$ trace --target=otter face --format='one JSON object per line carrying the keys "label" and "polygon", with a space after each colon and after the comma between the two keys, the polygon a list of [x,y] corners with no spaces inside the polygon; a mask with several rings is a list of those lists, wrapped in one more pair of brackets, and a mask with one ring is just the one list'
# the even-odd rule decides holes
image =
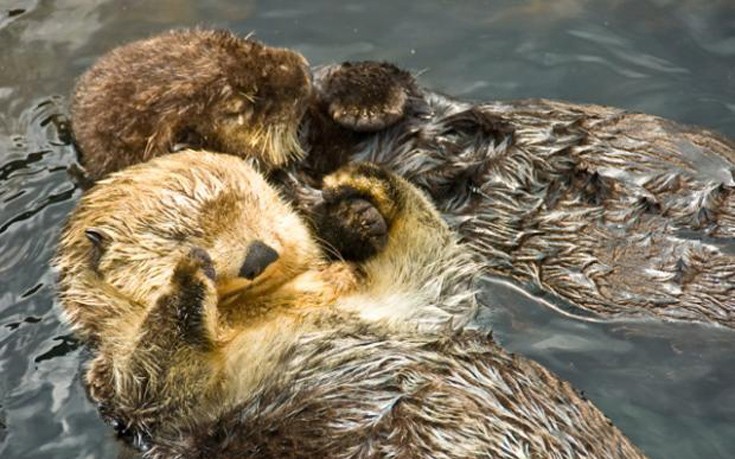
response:
{"label": "otter face", "polygon": [[294,158],[303,157],[303,151],[298,141],[298,127],[306,111],[311,91],[311,80],[307,61],[301,55],[286,49],[272,48],[254,44],[247,52],[243,52],[234,62],[223,61],[223,72],[230,79],[221,92],[223,98],[214,102],[211,117],[205,117],[205,125],[199,127],[203,133],[211,128],[211,135],[219,150],[239,155],[249,151],[266,166],[279,166]]}
{"label": "otter face", "polygon": [[245,290],[263,292],[274,289],[320,262],[320,251],[302,220],[254,169],[237,157],[190,150],[154,159],[153,167],[140,165],[101,181],[84,196],[61,236],[56,263],[60,271],[60,288],[62,301],[73,324],[94,336],[106,318],[113,321],[133,311],[116,311],[91,292],[97,291],[104,296],[111,289],[134,304],[151,305],[162,295],[178,262],[194,249],[204,250],[211,258],[216,287],[221,298],[226,299]]}

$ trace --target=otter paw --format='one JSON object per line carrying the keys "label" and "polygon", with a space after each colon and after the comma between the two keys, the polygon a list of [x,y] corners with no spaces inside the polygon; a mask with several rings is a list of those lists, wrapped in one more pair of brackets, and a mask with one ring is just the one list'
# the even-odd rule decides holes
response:
{"label": "otter paw", "polygon": [[408,98],[415,89],[413,77],[408,73],[389,63],[368,62],[346,63],[334,68],[328,68],[317,87],[321,92],[320,97],[326,102],[329,115],[339,124],[347,128],[365,132],[378,131],[399,121],[405,115]]}
{"label": "otter paw", "polygon": [[155,323],[157,318],[172,317],[177,324],[176,328],[185,342],[191,345],[206,347],[211,343],[212,329],[216,316],[217,293],[215,283],[216,274],[211,257],[205,250],[197,247],[192,249],[188,254],[179,261],[174,271],[171,292],[159,299],[157,307],[157,314],[153,314],[151,324],[154,328],[159,326]]}
{"label": "otter paw", "polygon": [[324,201],[331,202],[358,197],[370,202],[379,212],[388,223],[394,219],[403,200],[403,195],[399,181],[395,176],[380,166],[370,163],[356,163],[341,168],[324,178],[322,190]]}
{"label": "otter paw", "polygon": [[362,261],[376,254],[384,248],[387,243],[390,225],[397,213],[399,193],[395,178],[385,170],[373,164],[364,163],[347,166],[324,178],[322,201],[314,207],[312,219],[318,236],[334,249],[345,259],[351,261]]}
{"label": "otter paw", "polygon": [[358,197],[339,197],[322,202],[315,207],[313,219],[316,231],[321,241],[327,245],[327,249],[334,249],[337,255],[348,261],[362,261],[376,254],[386,246],[388,235],[388,227],[386,221],[377,209],[369,202]]}
{"label": "otter paw", "polygon": [[175,280],[180,284],[189,284],[199,271],[210,280],[215,280],[216,276],[216,272],[211,258],[207,251],[198,247],[193,247],[186,256],[179,261],[175,269]]}

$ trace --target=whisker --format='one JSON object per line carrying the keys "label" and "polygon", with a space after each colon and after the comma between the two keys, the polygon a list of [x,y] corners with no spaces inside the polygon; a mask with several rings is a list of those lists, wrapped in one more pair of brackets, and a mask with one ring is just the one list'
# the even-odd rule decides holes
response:
{"label": "whisker", "polygon": [[330,242],[323,238],[315,234],[313,236],[316,241],[323,247],[325,252],[331,255],[336,259],[342,262],[346,262],[341,253]]}

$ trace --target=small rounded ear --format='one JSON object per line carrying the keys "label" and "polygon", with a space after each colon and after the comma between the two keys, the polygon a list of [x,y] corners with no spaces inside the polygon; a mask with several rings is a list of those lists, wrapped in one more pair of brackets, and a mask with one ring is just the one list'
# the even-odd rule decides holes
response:
{"label": "small rounded ear", "polygon": [[111,239],[103,230],[94,227],[90,227],[85,230],[85,234],[88,239],[97,248],[103,248]]}
{"label": "small rounded ear", "polygon": [[107,246],[112,239],[104,230],[94,227],[90,227],[85,230],[85,235],[92,244],[92,249],[90,257],[90,262],[94,270],[98,269],[101,258],[103,255]]}

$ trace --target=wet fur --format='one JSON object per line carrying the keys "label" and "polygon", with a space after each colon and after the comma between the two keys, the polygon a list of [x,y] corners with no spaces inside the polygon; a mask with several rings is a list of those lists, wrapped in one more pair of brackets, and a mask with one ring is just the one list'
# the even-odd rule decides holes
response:
{"label": "wet fur", "polygon": [[[566,314],[587,320],[646,317],[707,322],[735,328],[735,196],[735,145],[715,134],[654,117],[605,107],[538,100],[476,104],[463,103],[419,88],[410,74],[386,63],[349,63],[317,69],[310,91],[303,58],[296,53],[267,47],[224,31],[183,30],[126,45],[106,55],[79,80],[72,105],[73,125],[84,163],[94,178],[167,151],[181,141],[259,159],[266,170],[300,155],[294,136],[301,119],[301,140],[309,156],[286,171],[277,171],[272,178],[308,212],[319,194],[314,191],[323,176],[350,162],[370,160],[395,171],[427,191],[446,219],[483,259],[489,273],[510,277],[549,300],[548,304]],[[250,115],[238,131],[203,132],[233,118],[232,107]],[[182,81],[164,75],[156,80],[159,61],[179,69]],[[272,120],[284,120],[265,133]],[[273,69],[285,62],[285,73]],[[374,242],[360,251],[375,250]]]}
{"label": "wet fur", "polygon": [[386,333],[371,327],[356,327],[346,324],[335,330],[302,335],[292,349],[292,357],[280,362],[277,376],[253,394],[252,398],[216,421],[193,425],[166,438],[151,449],[151,457],[200,458],[382,458],[386,457],[443,459],[488,457],[499,458],[639,458],[643,457],[590,402],[583,399],[571,386],[531,361],[505,352],[482,333],[467,330],[447,337]]}
{"label": "wet fur", "polygon": [[[486,335],[466,328],[475,311],[473,288],[477,267],[424,195],[401,178],[370,164],[351,165],[325,177],[323,195],[349,200],[356,196],[371,203],[384,219],[388,234],[381,250],[356,263],[322,259],[303,222],[250,166],[235,157],[193,151],[163,156],[111,176],[95,185],[82,199],[63,232],[56,260],[61,303],[76,332],[94,349],[95,357],[85,375],[91,396],[111,423],[135,444],[147,446],[146,457],[189,457],[199,455],[225,457],[416,457],[475,457],[481,453],[499,457],[643,457],[599,411],[550,373],[523,358],[509,356]],[[233,296],[229,285],[245,282],[237,278],[238,267],[254,237],[278,249],[279,259]]]}
{"label": "wet fur", "polygon": [[706,322],[735,328],[735,178],[735,144],[707,130],[687,127],[656,117],[604,107],[539,100],[477,104],[464,103],[426,91],[407,108],[407,118],[383,131],[357,139],[356,153],[348,156],[322,156],[323,143],[336,141],[312,137],[306,162],[292,169],[286,182],[301,200],[309,201],[308,183],[347,161],[372,161],[398,173],[427,192],[447,220],[482,259],[488,273],[510,277],[550,300],[549,304],[570,315],[587,320],[646,317]]}
{"label": "wet fur", "polygon": [[102,57],[79,78],[74,91],[71,107],[73,133],[88,180],[95,181],[109,173],[185,146],[209,149],[260,160],[263,166],[279,165],[301,155],[302,151],[297,140],[298,125],[309,103],[311,88],[309,72],[306,61],[300,54],[284,49],[268,47],[254,40],[239,37],[226,30],[184,29],[166,33],[118,47]]}

